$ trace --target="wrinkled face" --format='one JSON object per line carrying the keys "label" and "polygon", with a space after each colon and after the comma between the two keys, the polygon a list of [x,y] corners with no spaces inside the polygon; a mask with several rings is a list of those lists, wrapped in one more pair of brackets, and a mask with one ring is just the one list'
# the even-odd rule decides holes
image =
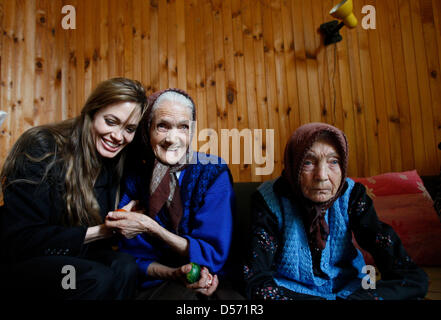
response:
{"label": "wrinkled face", "polygon": [[133,140],[138,124],[141,118],[141,111],[138,103],[132,102],[119,102],[100,109],[95,114],[92,121],[92,133],[97,151],[103,158],[113,158],[128,144]]}
{"label": "wrinkled face", "polygon": [[340,164],[340,157],[332,142],[327,139],[325,140],[317,140],[308,151],[302,166],[300,174],[300,182],[303,195],[310,200],[317,203],[325,202],[332,198],[336,193],[341,183],[342,174]]}
{"label": "wrinkled face", "polygon": [[149,133],[151,146],[157,159],[163,163],[169,165],[174,165],[184,158],[190,143],[190,129],[192,118],[192,112],[189,108],[178,103],[165,100],[158,107],[154,112]]}

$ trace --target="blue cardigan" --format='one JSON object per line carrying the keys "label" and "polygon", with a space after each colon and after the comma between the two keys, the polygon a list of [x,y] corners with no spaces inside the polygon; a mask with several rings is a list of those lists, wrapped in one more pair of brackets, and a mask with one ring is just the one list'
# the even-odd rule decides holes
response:
{"label": "blue cardigan", "polygon": [[349,224],[348,207],[350,195],[355,181],[347,178],[348,187],[344,194],[340,196],[326,213],[325,217],[330,229],[328,240],[322,254],[320,266],[322,271],[326,274],[327,279],[316,276],[313,272],[312,260],[301,215],[297,206],[289,199],[282,197],[277,197],[273,191],[274,180],[263,183],[258,189],[269,207],[275,214],[279,222],[280,231],[284,236],[284,246],[277,262],[277,271],[274,277],[276,284],[295,292],[334,300],[338,297],[345,298],[359,288],[363,275],[361,271],[365,263],[360,251],[356,249],[352,243],[352,235]]}
{"label": "blue cardigan", "polygon": [[[223,274],[224,265],[228,257],[232,238],[233,218],[233,211],[235,207],[235,198],[232,183],[232,178],[227,165],[218,157],[197,153],[197,163],[188,165],[180,174],[179,183],[184,213],[178,229],[179,235],[187,239],[189,243],[189,257],[184,258],[172,251],[165,243],[143,233],[132,239],[121,239],[120,244],[120,250],[131,254],[135,257],[142,276],[141,286],[145,288],[159,284],[161,281],[146,275],[148,266],[155,261],[171,267],[177,267],[190,262],[195,262],[208,268],[211,273]],[[129,173],[125,180],[125,187],[119,207],[123,207],[131,200],[140,200],[143,206],[148,208],[149,187],[148,182],[135,172]],[[154,218],[160,225],[173,232],[169,226],[167,216],[163,210]]]}

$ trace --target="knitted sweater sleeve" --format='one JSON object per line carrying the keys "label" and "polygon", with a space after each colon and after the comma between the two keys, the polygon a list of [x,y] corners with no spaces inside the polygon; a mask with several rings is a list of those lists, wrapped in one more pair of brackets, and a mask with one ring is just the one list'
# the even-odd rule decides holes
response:
{"label": "knitted sweater sleeve", "polygon": [[279,230],[278,221],[275,215],[269,209],[260,193],[255,192],[252,197],[252,234],[243,266],[243,276],[245,287],[245,293],[248,299],[280,300],[311,299],[318,299],[320,298],[293,292],[286,288],[277,285],[273,278],[276,271],[276,258],[281,247],[282,238]]}
{"label": "knitted sweater sleeve", "polygon": [[372,200],[366,193],[365,187],[361,183],[356,183],[352,191],[350,200],[349,217],[350,225],[356,240],[360,247],[371,254],[381,275],[381,280],[376,282],[376,288],[366,290],[361,288],[348,297],[348,299],[378,300],[389,299],[395,300],[423,298],[427,292],[428,286],[428,278],[424,271],[415,264],[405,250],[400,239],[392,227],[380,221],[377,216]]}

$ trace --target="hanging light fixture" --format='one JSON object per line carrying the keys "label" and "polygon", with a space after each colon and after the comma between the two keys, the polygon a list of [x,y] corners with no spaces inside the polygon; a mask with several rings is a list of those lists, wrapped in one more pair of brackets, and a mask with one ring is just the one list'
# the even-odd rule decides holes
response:
{"label": "hanging light fixture", "polygon": [[320,30],[324,36],[324,41],[325,45],[329,45],[341,41],[342,37],[339,32],[341,28],[345,25],[351,29],[356,27],[358,23],[357,19],[353,13],[353,0],[343,0],[338,4],[331,9],[330,15],[337,19],[342,21],[335,20],[325,23],[320,26]]}

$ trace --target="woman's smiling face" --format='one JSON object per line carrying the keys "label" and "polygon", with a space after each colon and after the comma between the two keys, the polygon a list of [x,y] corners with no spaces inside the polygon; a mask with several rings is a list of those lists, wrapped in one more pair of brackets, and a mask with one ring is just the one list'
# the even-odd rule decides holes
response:
{"label": "woman's smiling face", "polygon": [[175,102],[164,100],[157,108],[154,112],[149,131],[150,143],[153,151],[157,159],[161,162],[167,165],[174,165],[184,159],[190,143],[190,132],[192,117],[192,110],[178,102]]}
{"label": "woman's smiling face", "polygon": [[141,111],[138,103],[132,102],[120,102],[102,108],[95,113],[92,122],[92,133],[97,151],[103,158],[113,158],[128,144],[133,140],[137,127],[141,117]]}

